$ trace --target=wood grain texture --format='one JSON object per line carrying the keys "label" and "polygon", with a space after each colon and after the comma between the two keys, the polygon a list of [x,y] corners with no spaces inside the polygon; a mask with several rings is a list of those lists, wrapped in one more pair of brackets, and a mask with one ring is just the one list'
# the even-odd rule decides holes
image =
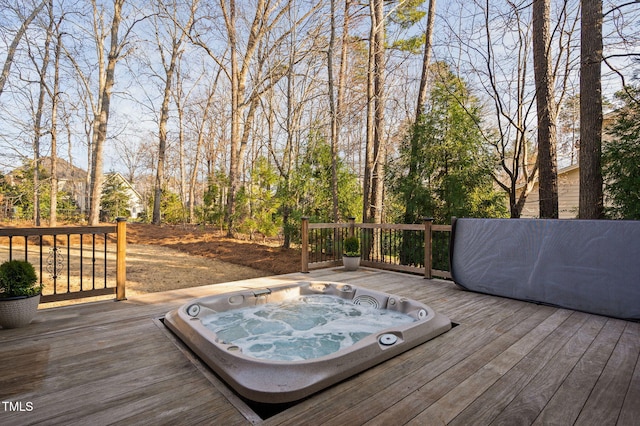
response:
{"label": "wood grain texture", "polygon": [[[0,411],[0,424],[212,424],[239,425],[261,423],[268,425],[509,424],[606,424],[632,425],[640,416],[640,324],[636,323],[464,291],[448,281],[425,279],[419,276],[362,268],[351,273],[335,267],[304,274],[293,274],[137,296],[121,302],[101,302],[39,311],[36,321],[26,329],[0,330],[0,396],[3,401],[32,402],[32,412]],[[291,282],[312,280],[345,282],[420,300],[449,317],[458,325],[443,335],[331,387],[262,422],[243,405],[193,355],[187,356],[157,323],[160,316],[193,298],[236,290],[269,287]]]}

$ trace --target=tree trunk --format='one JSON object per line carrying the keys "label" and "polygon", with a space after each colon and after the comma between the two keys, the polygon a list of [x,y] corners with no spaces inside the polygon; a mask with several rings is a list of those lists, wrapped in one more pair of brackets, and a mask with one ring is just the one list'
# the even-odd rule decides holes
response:
{"label": "tree trunk", "polygon": [[427,90],[428,74],[431,54],[434,22],[435,18],[436,0],[429,0],[429,4],[427,16],[427,24],[425,32],[425,42],[420,83],[419,88],[416,109],[416,113],[414,122],[418,124],[419,117],[423,112],[423,106],[426,100],[427,94]]}
{"label": "tree trunk", "polygon": [[[156,28],[156,36],[158,51],[161,57],[165,75],[163,98],[159,120],[159,133],[158,154],[154,192],[154,203],[152,217],[152,223],[158,226],[161,222],[161,201],[164,182],[164,171],[166,159],[167,137],[167,124],[169,117],[169,109],[173,88],[173,80],[180,61],[182,44],[187,33],[190,29],[194,19],[192,10],[187,23],[183,29],[178,23],[177,13],[174,12],[167,31],[170,36],[170,53],[167,58],[165,54],[164,44],[159,35],[160,30]],[[179,121],[180,131],[180,199],[184,204],[185,192],[185,180],[183,152],[183,137],[182,116]],[[179,101],[177,101],[179,114],[183,114]]]}
{"label": "tree trunk", "polygon": [[[57,40],[54,55],[54,76],[53,87],[51,97],[52,106],[51,115],[51,177],[50,200],[50,215],[49,226],[57,226],[57,206],[58,184],[57,161],[57,133],[58,101],[60,61],[62,42],[62,35],[59,31],[59,24],[57,30]],[[53,10],[53,4],[51,4],[51,10]],[[53,20],[53,16],[49,17]]]}
{"label": "tree trunk", "polygon": [[158,154],[155,183],[154,188],[154,203],[152,221],[153,225],[160,225],[161,221],[161,205],[162,191],[164,183],[164,169],[166,157],[167,135],[167,124],[169,116],[169,106],[171,95],[173,76],[179,51],[180,43],[174,40],[169,66],[165,70],[165,83],[159,123],[159,137]]}
{"label": "tree trunk", "polygon": [[603,182],[601,166],[602,121],[603,117],[602,106],[601,67],[603,47],[602,36],[602,0],[582,0],[581,5],[581,55],[580,78],[580,120],[579,173],[579,218],[584,219],[599,219],[603,217]]}
{"label": "tree trunk", "polygon": [[34,141],[33,145],[34,159],[33,158],[34,170],[33,180],[34,186],[33,203],[34,213],[33,217],[35,226],[41,226],[40,199],[40,141],[42,133],[42,118],[44,111],[45,96],[47,91],[46,77],[50,59],[50,46],[53,28],[53,20],[51,17],[46,32],[46,37],[44,45],[44,57],[39,72],[39,94],[36,111],[34,119]]}
{"label": "tree trunk", "polygon": [[344,98],[346,81],[347,67],[347,60],[349,40],[349,36],[350,10],[351,0],[346,0],[344,8],[343,24],[341,42],[340,67],[339,66],[338,83],[336,105],[336,118],[338,131],[336,136],[339,146],[340,140],[340,130],[342,126],[342,120],[344,113]]}
{"label": "tree trunk", "polygon": [[103,179],[103,152],[107,134],[107,128],[110,106],[110,100],[113,88],[115,76],[115,67],[119,57],[119,47],[118,32],[121,19],[121,13],[124,0],[115,0],[113,17],[110,32],[110,47],[107,64],[104,75],[104,83],[101,91],[100,98],[99,116],[94,118],[92,149],[91,180],[90,196],[89,225],[93,226],[98,224],[100,219],[100,202]]}
{"label": "tree trunk", "polygon": [[336,104],[334,92],[335,91],[333,67],[333,59],[335,47],[336,19],[336,0],[330,0],[331,10],[330,15],[330,32],[329,43],[327,51],[328,85],[329,103],[329,107],[331,123],[330,129],[331,162],[332,180],[331,184],[332,192],[332,218],[335,223],[339,222],[338,199],[338,182],[337,173],[338,151],[338,121]]}
{"label": "tree trunk", "polygon": [[370,17],[371,25],[369,37],[368,67],[367,74],[367,103],[366,108],[367,112],[366,129],[365,164],[363,182],[363,223],[370,223],[370,214],[372,203],[372,178],[375,166],[374,146],[375,106],[374,74],[375,74],[374,44],[375,34],[375,16],[373,3],[370,3]]}
{"label": "tree trunk", "polygon": [[239,165],[241,160],[238,158],[240,149],[240,118],[241,114],[240,107],[239,68],[238,63],[236,25],[236,8],[234,0],[230,0],[228,16],[225,20],[227,28],[231,60],[231,111],[230,154],[229,187],[227,197],[225,215],[225,221],[227,224],[227,236],[233,236],[236,195],[239,185]]}
{"label": "tree trunk", "polygon": [[382,0],[374,0],[373,4],[374,42],[373,48],[374,70],[373,81],[374,79],[374,122],[373,131],[374,153],[374,167],[371,179],[371,192],[370,219],[375,223],[381,223],[382,219],[384,180],[384,168],[386,160],[386,151],[384,131],[384,113],[385,45],[384,5]]}
{"label": "tree trunk", "polygon": [[550,49],[550,0],[533,0],[533,36],[534,74],[535,80],[538,130],[537,134],[538,142],[539,198],[539,212],[541,218],[558,218],[557,162],[556,157],[556,127],[555,123],[556,111],[554,93],[554,80],[552,72]]}
{"label": "tree trunk", "polygon": [[[420,124],[420,118],[424,111],[424,105],[427,99],[428,85],[428,77],[432,45],[433,29],[435,16],[436,0],[430,0],[427,15],[427,24],[425,32],[425,41],[422,65],[421,77],[420,81],[413,129],[410,142],[411,146],[411,150],[407,180],[411,184],[413,188],[417,181],[417,173],[419,141],[417,131]],[[418,212],[415,211],[415,206],[412,200],[415,192],[411,190],[405,193],[405,215],[404,219],[405,223],[413,223],[416,221]]]}

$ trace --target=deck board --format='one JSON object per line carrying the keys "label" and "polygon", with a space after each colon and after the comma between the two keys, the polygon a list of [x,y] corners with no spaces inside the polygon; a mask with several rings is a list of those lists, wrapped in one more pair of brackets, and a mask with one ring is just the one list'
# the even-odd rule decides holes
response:
{"label": "deck board", "polygon": [[[488,424],[494,421],[518,396],[545,366],[553,356],[570,336],[579,330],[586,318],[587,314],[568,311],[569,315],[565,317],[561,316],[564,310],[560,310],[541,325],[541,332],[545,338],[538,343],[515,365],[504,374],[479,397],[451,422],[451,424],[465,425],[469,424],[470,419],[481,424]],[[519,423],[518,419],[510,418],[510,420]]]}
{"label": "deck board", "polygon": [[[429,393],[434,395],[430,398],[435,402],[413,418],[412,422],[416,424],[433,419],[443,423],[448,423],[486,391],[521,360],[534,347],[546,338],[545,325],[550,320],[559,321],[563,318],[549,317],[547,312],[539,311],[523,320],[512,324],[510,333],[499,335],[490,346],[486,346],[466,359],[439,380],[453,382],[446,386],[441,386],[438,382],[429,384]],[[443,396],[439,390],[443,387],[450,390]],[[475,370],[472,375],[468,376],[469,372]]]}
{"label": "deck board", "polygon": [[[582,356],[601,328],[604,322],[604,318],[592,317],[586,321],[580,324],[575,333],[567,338],[563,336],[559,339],[566,342],[546,363],[538,373],[498,416],[495,421],[499,424],[530,424],[534,422],[547,403]],[[546,348],[551,354],[554,349]]]}
{"label": "deck board", "polygon": [[[293,274],[138,296],[124,302],[101,302],[41,310],[33,324],[21,330],[0,330],[0,398],[5,401],[31,402],[34,410],[17,412],[0,409],[0,425],[39,424],[212,424],[241,425],[257,423],[268,425],[423,424],[565,424],[632,425],[640,416],[640,324],[627,321],[464,291],[448,281],[427,279],[413,275],[362,268],[348,273],[339,268],[328,268],[305,274]],[[188,300],[210,294],[242,289],[267,287],[300,280],[339,281],[413,298],[450,317],[457,326],[443,335],[323,391],[262,422],[161,326],[158,318]]]}
{"label": "deck board", "polygon": [[606,322],[584,354],[573,367],[570,373],[565,379],[534,422],[537,425],[560,425],[573,424],[577,418],[607,362],[625,326],[623,321],[601,317],[595,318],[602,318]]}
{"label": "deck board", "polygon": [[[584,424],[612,424],[617,421],[630,384],[637,362],[640,349],[640,339],[637,324],[627,324],[615,348],[591,393],[577,420]],[[640,401],[635,401],[636,407]]]}

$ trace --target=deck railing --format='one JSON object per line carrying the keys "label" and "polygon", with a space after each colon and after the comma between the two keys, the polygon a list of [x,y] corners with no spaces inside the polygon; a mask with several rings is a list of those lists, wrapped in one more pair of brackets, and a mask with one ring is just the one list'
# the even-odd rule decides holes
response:
{"label": "deck railing", "polygon": [[115,225],[97,226],[44,227],[24,228],[0,228],[0,249],[2,261],[21,258],[32,263],[38,274],[40,284],[44,285],[41,303],[113,294],[117,300],[125,300],[126,266],[126,220],[118,219]]}
{"label": "deck railing", "polygon": [[349,223],[310,223],[308,218],[303,218],[301,235],[302,243],[301,270],[306,273],[311,269],[341,265],[343,240],[348,236],[355,235],[360,240],[361,256],[361,265],[376,268],[422,274],[427,278],[437,277],[450,278],[448,255],[449,236],[451,231],[451,225],[434,225],[431,219],[424,219],[422,224],[385,224],[355,223],[355,219],[349,219]]}

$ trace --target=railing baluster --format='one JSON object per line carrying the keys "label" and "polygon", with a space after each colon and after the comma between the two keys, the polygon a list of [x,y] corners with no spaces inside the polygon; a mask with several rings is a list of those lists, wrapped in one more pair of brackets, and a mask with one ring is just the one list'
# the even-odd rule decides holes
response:
{"label": "railing baluster", "polygon": [[107,288],[107,235],[105,232],[104,237],[104,287],[102,288]]}
{"label": "railing baluster", "polygon": [[116,241],[116,300],[121,301],[126,299],[126,289],[125,285],[126,281],[126,219],[122,218],[117,218]]}
{"label": "railing baluster", "polygon": [[308,248],[309,239],[308,218],[304,217],[302,218],[301,239],[301,272],[308,273],[309,255],[309,246]]}
{"label": "railing baluster", "polygon": [[[40,272],[39,277],[40,275],[40,283],[42,286],[43,282],[43,253],[43,235],[39,235],[39,250],[40,268]],[[54,293],[55,295],[57,290],[55,285],[54,284],[53,291],[54,289],[53,295]]]}
{"label": "railing baluster", "polygon": [[85,234],[80,234],[80,243],[79,266],[80,286],[80,290],[83,291],[83,242],[83,238]]}
{"label": "railing baluster", "polygon": [[95,255],[96,243],[95,239],[96,235],[95,233],[92,233],[92,290],[95,290],[95,267],[96,259]]}
{"label": "railing baluster", "polygon": [[[53,249],[52,253],[53,255],[52,264],[53,262],[52,271],[52,277],[54,285],[54,287],[57,287],[57,267],[58,263],[57,242],[57,235],[53,234]],[[69,293],[71,289],[67,288],[67,293]]]}
{"label": "railing baluster", "polygon": [[70,288],[71,287],[71,283],[70,276],[71,276],[70,271],[70,261],[71,255],[70,251],[71,243],[71,234],[67,232],[67,283],[67,287]]}

